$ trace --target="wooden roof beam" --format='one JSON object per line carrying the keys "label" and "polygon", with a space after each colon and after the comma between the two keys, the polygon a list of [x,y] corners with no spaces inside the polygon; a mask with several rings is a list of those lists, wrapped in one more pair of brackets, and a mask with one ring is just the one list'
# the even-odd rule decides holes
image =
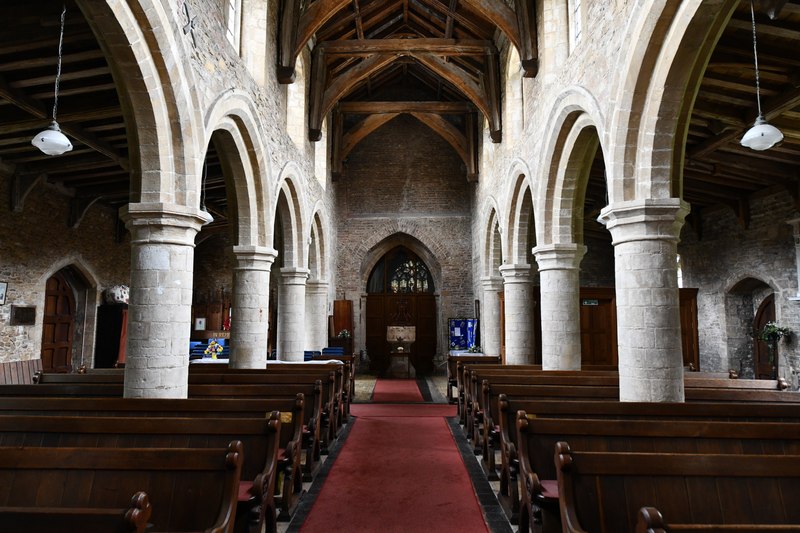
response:
{"label": "wooden roof beam", "polygon": [[[712,137],[688,151],[688,156],[692,158],[698,158],[709,154],[715,151],[720,147],[734,140],[744,133],[753,123],[742,119],[739,126],[727,130],[718,136]],[[794,88],[766,101],[762,106],[764,116],[767,121],[771,121],[778,117],[785,112],[790,110],[800,105],[800,88]],[[757,113],[757,109],[753,109],[747,114],[753,118]]]}
{"label": "wooden roof beam", "polygon": [[322,26],[343,9],[352,4],[352,0],[318,0],[310,5],[304,12],[300,12],[300,2],[296,0],[283,0],[281,16],[281,32],[279,42],[279,56],[278,79],[280,83],[293,83],[295,74],[296,61],[305,46]]}
{"label": "wooden roof beam", "polygon": [[[117,152],[109,145],[92,134],[85,131],[76,124],[72,124],[65,123],[59,125],[64,133],[116,162],[126,170],[128,170],[128,160]],[[48,111],[44,109],[40,102],[29,97],[13,88],[0,77],[0,97],[3,97],[17,107],[31,114],[39,119],[45,120],[50,118]]]}
{"label": "wooden roof beam", "polygon": [[471,104],[467,102],[410,101],[387,101],[375,102],[377,101],[365,102],[358,101],[356,102],[339,102],[339,109],[342,113],[359,114],[404,113],[411,113],[415,112],[426,113],[453,114],[461,114],[475,111],[475,107]]}
{"label": "wooden roof beam", "polygon": [[463,3],[473,8],[498,27],[518,50],[524,71],[524,77],[534,77],[538,71],[538,48],[536,38],[536,32],[535,9],[533,0],[516,0],[516,11],[505,4],[496,0],[462,0]]}
{"label": "wooden roof beam", "polygon": [[364,40],[330,41],[321,43],[316,47],[323,49],[326,54],[332,56],[369,56],[375,54],[407,54],[415,52],[428,53],[441,56],[478,56],[486,54],[496,54],[497,50],[491,41],[481,40],[467,40],[428,38],[420,38],[418,39],[370,39]]}

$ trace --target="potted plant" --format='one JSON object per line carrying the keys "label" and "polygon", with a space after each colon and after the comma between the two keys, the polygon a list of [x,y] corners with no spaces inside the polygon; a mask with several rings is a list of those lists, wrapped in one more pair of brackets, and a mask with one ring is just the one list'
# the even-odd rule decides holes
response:
{"label": "potted plant", "polygon": [[758,335],[758,338],[766,343],[768,348],[769,363],[774,364],[775,355],[778,343],[782,338],[790,339],[792,332],[789,328],[780,326],[773,321],[768,321]]}

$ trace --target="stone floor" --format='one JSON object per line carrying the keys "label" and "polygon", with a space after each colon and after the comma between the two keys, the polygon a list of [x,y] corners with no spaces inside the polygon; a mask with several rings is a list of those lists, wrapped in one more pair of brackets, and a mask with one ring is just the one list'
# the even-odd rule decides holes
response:
{"label": "stone floor", "polygon": [[[454,436],[474,485],[477,497],[483,508],[491,533],[510,533],[517,530],[507,520],[495,496],[499,490],[499,482],[489,482],[481,466],[481,456],[474,454],[473,448],[456,419],[452,419],[450,423]],[[325,476],[318,476],[314,482],[303,483],[304,493],[293,522],[278,522],[278,533],[299,533],[303,517],[309,512],[314,500],[320,489]],[[437,374],[425,378],[431,399],[435,403],[447,403],[447,380],[445,375]],[[377,377],[366,374],[360,374],[356,377],[354,402],[370,402]],[[345,426],[343,438],[332,446],[330,455],[322,455],[320,472],[327,472],[332,464],[328,464],[328,460],[334,460],[346,438],[347,428]]]}

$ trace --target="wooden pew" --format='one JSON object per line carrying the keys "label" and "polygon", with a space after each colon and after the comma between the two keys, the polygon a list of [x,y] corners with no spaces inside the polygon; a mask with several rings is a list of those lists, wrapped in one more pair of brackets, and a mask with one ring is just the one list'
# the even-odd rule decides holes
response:
{"label": "wooden pew", "polygon": [[745,453],[759,455],[800,455],[800,434],[797,430],[797,422],[773,422],[694,420],[666,417],[659,420],[632,419],[621,417],[616,419],[548,418],[529,418],[524,411],[518,411],[517,420],[520,488],[522,496],[519,521],[521,531],[528,531],[532,509],[535,504],[545,511],[550,510],[547,518],[557,520],[559,491],[556,486],[556,473],[552,455],[556,443],[563,440],[571,443],[572,447],[584,451],[606,451],[715,454]]}
{"label": "wooden pew", "polygon": [[57,524],[51,531],[148,531],[156,532],[179,531],[212,531],[229,533],[233,531],[243,454],[241,443],[235,440],[225,448],[198,449],[132,448],[103,449],[69,448],[0,447],[0,485],[6,489],[0,492],[0,532],[47,531],[50,524]]}
{"label": "wooden pew", "polygon": [[654,531],[653,512],[647,511],[647,520],[642,517],[642,508],[655,507],[662,511],[669,531],[797,531],[800,527],[800,510],[797,504],[800,498],[800,455],[692,454],[612,452],[587,452],[571,449],[568,443],[560,442],[555,451],[560,499],[560,513],[564,532],[603,531]]}
{"label": "wooden pew", "polygon": [[[292,364],[270,365],[269,369],[236,369],[220,364],[189,365],[188,384],[299,384],[313,382],[318,379],[322,382],[322,415],[319,419],[321,451],[325,452],[330,443],[338,436],[342,422],[342,405],[343,365],[336,364],[326,365],[304,365],[300,363],[296,365]],[[74,383],[124,383],[124,369],[100,369],[100,371],[87,370],[83,373],[71,374],[37,374],[33,380],[37,383],[59,383],[63,384]]]}
{"label": "wooden pew", "polygon": [[[496,398],[506,385],[571,385],[576,387],[589,386],[615,386],[619,383],[617,373],[585,371],[561,371],[509,370],[474,368],[470,373],[473,384],[472,389],[476,389],[475,381],[481,380],[480,393],[471,393],[472,399],[468,410],[469,416],[466,427],[468,435],[472,435],[474,445],[483,453],[486,467],[491,474],[494,467],[493,454],[489,453],[491,443],[498,444],[499,426],[496,422],[499,411]],[[781,380],[749,380],[701,377],[685,379],[685,389],[723,389],[755,391],[787,390],[786,382]],[[696,394],[693,392],[688,395],[695,398]]]}
{"label": "wooden pew", "polygon": [[506,501],[506,507],[517,513],[519,498],[517,491],[518,453],[517,415],[521,411],[533,418],[559,418],[628,419],[662,420],[667,419],[692,420],[790,422],[800,423],[800,405],[791,403],[769,404],[758,403],[702,402],[673,403],[637,402],[621,402],[614,400],[596,400],[588,401],[511,397],[501,394],[498,400],[500,411],[498,419],[500,439],[500,497]]}
{"label": "wooden pew", "polygon": [[[501,364],[501,356],[490,356],[467,353],[465,354],[448,355],[446,368],[447,370],[447,398],[449,403],[457,403],[462,390],[460,384],[459,371],[459,367],[466,364]],[[456,388],[456,395],[454,398],[452,388]]]}
{"label": "wooden pew", "polygon": [[[38,384],[34,385],[10,385],[0,387],[0,414],[56,414],[90,416],[146,416],[219,417],[261,417],[277,408],[282,414],[282,423],[279,472],[287,482],[278,487],[278,505],[281,510],[281,518],[285,519],[293,513],[302,491],[302,478],[311,479],[319,466],[319,441],[314,439],[317,431],[304,432],[303,428],[316,424],[310,419],[320,413],[320,395],[314,392],[320,385],[268,386],[269,397],[263,389],[261,393],[239,398],[224,386],[198,385],[198,397],[186,399],[146,399],[122,398],[122,384]],[[204,396],[199,393],[210,387],[221,396]],[[304,394],[309,387],[313,388],[309,396],[312,414],[308,413],[309,404]],[[14,396],[13,391],[21,393]]]}
{"label": "wooden pew", "polygon": [[[494,449],[490,445],[499,446],[501,461],[499,476],[500,482],[500,499],[504,501],[511,517],[516,520],[520,499],[513,473],[510,465],[513,460],[508,444],[504,443],[512,438],[502,424],[513,432],[517,425],[514,420],[508,421],[508,416],[501,417],[499,405],[496,399],[488,403],[498,410],[489,421],[484,421],[487,431],[485,441],[485,452],[489,457],[489,461],[494,461]],[[492,393],[498,395],[505,394],[511,401],[524,400],[559,400],[565,403],[582,400],[618,403],[619,397],[618,387],[607,386],[522,385],[510,384],[508,385],[495,385]],[[800,403],[800,394],[786,391],[772,391],[701,388],[685,388],[686,401],[690,403],[699,402],[765,402],[795,404]],[[505,422],[498,422],[502,417]],[[480,442],[483,449],[484,442]]]}
{"label": "wooden pew", "polygon": [[[275,500],[276,478],[280,470],[282,482],[290,483],[291,472],[279,468],[279,450],[283,458],[280,439],[281,412],[274,411],[263,418],[197,418],[140,416],[134,417],[116,416],[12,415],[0,414],[0,446],[13,447],[134,448],[218,448],[233,440],[242,442],[244,453],[239,491],[239,506],[236,517],[252,531],[275,533],[277,529]],[[291,414],[292,404],[282,406]]]}
{"label": "wooden pew", "polygon": [[[321,380],[308,376],[301,375],[294,379],[277,375],[263,378],[266,384],[255,378],[256,383],[227,384],[189,383],[188,397],[209,398],[231,397],[248,398],[289,396],[293,398],[298,394],[303,394],[305,399],[304,419],[307,462],[310,470],[311,464],[319,461],[323,437],[329,435],[322,432],[323,420],[323,388]],[[14,385],[0,386],[0,396],[89,397],[122,397],[123,387],[120,375],[88,374],[52,374],[55,378],[51,379],[49,374],[44,374],[44,379],[34,385]],[[227,381],[236,381],[237,377],[232,376]],[[87,383],[83,379],[101,381]],[[331,372],[328,379],[334,379]],[[241,378],[246,381],[250,378]]]}
{"label": "wooden pew", "polygon": [[42,361],[40,358],[29,360],[4,362],[0,363],[0,384],[28,384],[33,382],[33,376],[38,372],[42,372]]}

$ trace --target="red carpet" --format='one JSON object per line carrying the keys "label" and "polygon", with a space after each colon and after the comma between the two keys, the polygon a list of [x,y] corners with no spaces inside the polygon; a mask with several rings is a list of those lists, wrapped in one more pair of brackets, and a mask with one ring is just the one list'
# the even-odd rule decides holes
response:
{"label": "red carpet", "polygon": [[378,379],[373,390],[373,402],[377,403],[388,402],[399,402],[406,403],[423,402],[423,398],[415,380],[403,379]]}
{"label": "red carpet", "polygon": [[452,413],[453,406],[408,405],[404,406],[353,405],[357,419],[324,484],[319,495],[301,529],[301,533],[359,532],[402,533],[434,532],[453,533],[488,533],[487,527],[464,464],[445,420],[440,416],[431,416],[431,407],[445,407]]}

